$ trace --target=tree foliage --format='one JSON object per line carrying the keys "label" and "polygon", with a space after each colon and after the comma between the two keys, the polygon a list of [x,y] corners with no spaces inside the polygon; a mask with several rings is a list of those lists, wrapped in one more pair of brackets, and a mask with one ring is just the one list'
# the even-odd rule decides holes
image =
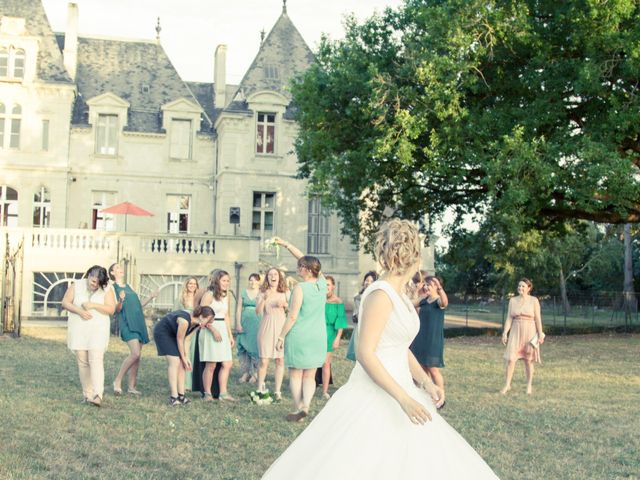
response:
{"label": "tree foliage", "polygon": [[495,224],[515,224],[516,230],[548,230],[576,218],[608,223],[640,222],[640,3],[636,0],[585,1],[495,0],[408,0],[399,11],[388,10],[361,23],[347,18],[345,40],[322,39],[314,65],[292,86],[300,128],[296,144],[300,176],[309,180],[309,187],[342,217],[344,231],[358,241],[371,237],[386,207],[393,206],[398,216],[421,221],[426,213],[435,221],[452,208],[458,220],[465,214],[483,216]]}

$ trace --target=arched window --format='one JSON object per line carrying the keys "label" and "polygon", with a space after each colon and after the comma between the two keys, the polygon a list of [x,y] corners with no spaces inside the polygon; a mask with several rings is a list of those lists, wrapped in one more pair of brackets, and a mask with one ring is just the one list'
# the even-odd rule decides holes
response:
{"label": "arched window", "polygon": [[9,50],[5,47],[0,47],[0,77],[7,77],[9,73]]}
{"label": "arched window", "polygon": [[0,185],[0,226],[14,227],[18,226],[18,192],[14,189],[5,185]]}
{"label": "arched window", "polygon": [[22,49],[17,49],[14,51],[13,68],[13,78],[24,78],[25,66],[25,51]]}
{"label": "arched window", "polygon": [[51,204],[50,193],[46,187],[42,186],[34,195],[33,216],[33,227],[50,227]]}
{"label": "arched window", "polygon": [[20,140],[21,118],[21,105],[15,104],[12,110],[11,116],[9,148],[20,149]]}

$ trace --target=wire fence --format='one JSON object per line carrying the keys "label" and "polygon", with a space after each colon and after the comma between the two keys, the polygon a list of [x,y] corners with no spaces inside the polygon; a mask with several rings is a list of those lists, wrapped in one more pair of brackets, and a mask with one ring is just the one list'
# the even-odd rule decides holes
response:
{"label": "wire fence", "polygon": [[[639,300],[640,292],[625,293],[619,292],[601,292],[597,294],[573,294],[568,297],[566,304],[558,294],[537,294],[541,307],[542,324],[563,330],[597,328],[628,328],[640,326]],[[459,326],[471,328],[501,328],[504,324],[508,309],[509,297],[457,295],[449,294],[449,303],[446,316],[449,326]]]}

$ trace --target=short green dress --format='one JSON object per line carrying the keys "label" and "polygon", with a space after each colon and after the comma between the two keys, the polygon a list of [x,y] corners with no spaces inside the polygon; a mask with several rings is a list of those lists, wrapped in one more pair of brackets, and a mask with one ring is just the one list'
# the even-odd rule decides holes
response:
{"label": "short green dress", "polygon": [[150,343],[142,306],[139,298],[135,291],[127,284],[123,287],[114,282],[113,286],[115,291],[116,301],[119,302],[121,290],[125,292],[125,297],[121,311],[116,313],[117,318],[119,323],[120,335],[123,341],[137,340],[144,344]]}
{"label": "short green dress", "polygon": [[333,343],[337,335],[338,330],[347,328],[348,324],[346,316],[345,307],[343,303],[326,303],[325,310],[325,319],[327,335],[327,352],[333,352]]}
{"label": "short green dress", "polygon": [[299,283],[303,296],[302,304],[296,321],[286,337],[285,342],[285,365],[290,368],[303,369],[320,368],[323,364],[326,357],[327,332],[325,318],[325,309],[327,289],[327,281],[322,275],[317,281],[309,281]]}
{"label": "short green dress", "polygon": [[257,338],[260,319],[256,313],[256,298],[251,299],[246,289],[241,293],[242,305],[241,324],[243,333],[237,335],[237,346],[238,354],[247,353],[250,357],[255,359],[259,358]]}

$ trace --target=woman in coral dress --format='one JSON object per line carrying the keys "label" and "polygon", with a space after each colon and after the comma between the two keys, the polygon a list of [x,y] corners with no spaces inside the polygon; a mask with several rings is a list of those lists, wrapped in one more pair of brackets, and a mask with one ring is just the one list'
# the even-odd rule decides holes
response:
{"label": "woman in coral dress", "polygon": [[[334,478],[378,480],[422,480],[426,479],[449,480],[469,479],[480,480],[498,478],[473,448],[436,412],[436,406],[444,401],[444,394],[428,377],[408,349],[419,328],[419,319],[412,304],[404,293],[406,285],[418,267],[420,256],[420,241],[416,227],[408,221],[392,220],[381,227],[377,240],[376,255],[385,272],[384,276],[365,290],[359,312],[357,360],[348,382],[334,394],[310,425],[271,466],[262,480],[276,480],[298,478],[308,480]],[[357,455],[345,454],[356,445]]]}
{"label": "woman in coral dress", "polygon": [[[516,361],[520,359],[524,360],[527,383],[526,391],[528,395],[532,393],[532,383],[534,371],[534,362],[540,362],[539,344],[544,342],[540,310],[540,304],[537,298],[530,295],[533,286],[531,280],[523,277],[518,284],[518,295],[510,299],[507,316],[502,337],[502,343],[506,345],[506,351],[504,357],[506,363],[505,384],[500,393],[504,395],[510,390]],[[535,341],[531,343],[535,336],[538,344],[534,346]]]}

